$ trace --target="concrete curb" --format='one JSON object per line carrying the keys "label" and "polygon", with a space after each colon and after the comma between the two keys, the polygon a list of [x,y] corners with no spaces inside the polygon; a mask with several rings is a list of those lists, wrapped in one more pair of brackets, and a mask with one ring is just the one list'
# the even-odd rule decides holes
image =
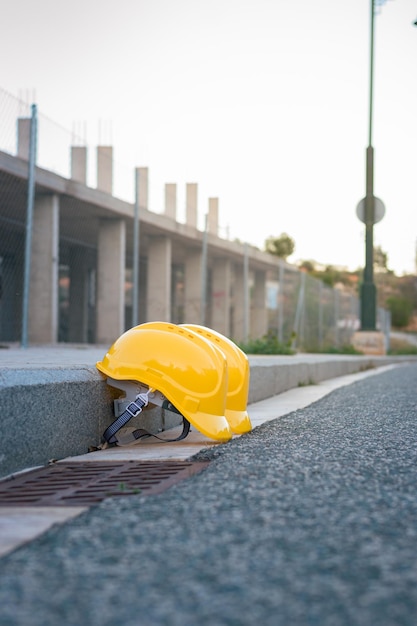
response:
{"label": "concrete curb", "polygon": [[[31,467],[44,465],[51,459],[59,459],[86,453],[89,447],[99,445],[104,430],[113,419],[112,408],[112,392],[101,375],[91,363],[96,363],[97,349],[74,354],[66,347],[53,353],[46,348],[42,350],[44,357],[40,358],[39,353],[27,351],[7,354],[7,359],[0,363],[0,406],[2,415],[0,465],[0,477]],[[248,403],[257,402],[298,386],[315,384],[328,379],[394,363],[399,363],[417,359],[412,357],[379,357],[328,355],[297,355],[293,356],[250,356],[250,386]],[[179,423],[177,415],[158,409],[154,409],[141,416],[141,425],[155,432],[175,426]],[[74,365],[77,358],[90,364]],[[63,367],[61,362],[71,362],[69,366]]]}

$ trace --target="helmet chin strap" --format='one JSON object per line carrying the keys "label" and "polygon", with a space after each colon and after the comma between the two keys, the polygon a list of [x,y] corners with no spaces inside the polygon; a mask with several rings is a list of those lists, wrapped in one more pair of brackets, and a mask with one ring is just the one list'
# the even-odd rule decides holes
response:
{"label": "helmet chin strap", "polygon": [[172,442],[182,440],[188,435],[190,428],[190,423],[183,415],[183,430],[177,438],[167,439],[160,437],[155,434],[140,428],[133,431],[121,439],[116,437],[116,433],[134,417],[138,416],[149,403],[177,413],[181,415],[179,412],[161,392],[135,381],[117,380],[109,377],[106,382],[111,386],[121,390],[125,395],[114,400],[114,412],[117,419],[103,432],[103,438],[104,442],[102,447],[106,447],[110,444],[127,445],[147,437],[154,437],[159,440],[165,442]]}

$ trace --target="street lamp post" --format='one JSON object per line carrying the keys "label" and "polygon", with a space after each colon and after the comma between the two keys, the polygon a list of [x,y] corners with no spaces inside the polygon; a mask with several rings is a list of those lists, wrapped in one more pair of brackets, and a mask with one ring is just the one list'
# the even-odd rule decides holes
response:
{"label": "street lamp post", "polygon": [[[376,330],[376,287],[374,282],[373,269],[374,255],[373,232],[374,224],[382,219],[385,212],[385,208],[382,202],[374,196],[374,150],[372,144],[373,118],[373,97],[374,75],[374,34],[375,0],[370,0],[370,58],[369,81],[369,123],[368,146],[366,152],[366,196],[358,205],[357,212],[359,219],[365,223],[365,264],[362,284],[360,289],[361,303],[361,330],[372,331]],[[378,0],[379,6],[386,0]]]}
{"label": "street lamp post", "polygon": [[373,231],[374,225],[382,219],[385,213],[385,207],[381,200],[374,196],[374,150],[372,144],[373,118],[374,55],[374,29],[375,5],[381,6],[387,0],[370,0],[370,59],[369,82],[369,125],[368,146],[366,150],[366,195],[358,204],[356,210],[357,216],[365,225],[365,265],[363,275],[363,280],[360,287],[360,301],[361,305],[360,316],[360,330],[353,335],[352,342],[355,348],[366,354],[385,354],[387,342],[384,333],[376,331],[377,295],[376,287],[374,283],[374,252]]}

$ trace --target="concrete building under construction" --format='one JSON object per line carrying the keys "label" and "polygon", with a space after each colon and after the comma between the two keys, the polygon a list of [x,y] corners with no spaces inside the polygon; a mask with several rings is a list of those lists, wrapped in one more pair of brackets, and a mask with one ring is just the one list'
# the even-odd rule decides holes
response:
{"label": "concrete building under construction", "polygon": [[[201,324],[212,328],[238,342],[261,338],[269,333],[299,349],[309,350],[348,343],[358,324],[358,298],[353,294],[330,288],[285,262],[246,243],[219,237],[219,198],[206,198],[205,228],[198,227],[198,183],[185,184],[185,219],[179,220],[177,183],[166,183],[164,205],[159,213],[149,209],[149,167],[132,168],[132,177],[135,181],[135,202],[128,202],[114,194],[114,161],[112,145],[86,146],[68,142],[63,152],[55,125],[46,141],[49,156],[58,159],[65,151],[69,165],[64,175],[41,158],[33,158],[33,116],[23,115],[12,118],[5,124],[15,146],[0,146],[0,342],[40,345],[62,342],[100,344],[110,344],[129,327],[148,321]],[[87,176],[88,164],[93,151],[97,184],[92,185]],[[379,327],[384,328],[383,311],[378,311]],[[1,108],[11,108],[4,93]],[[272,232],[282,225],[268,227]]]}

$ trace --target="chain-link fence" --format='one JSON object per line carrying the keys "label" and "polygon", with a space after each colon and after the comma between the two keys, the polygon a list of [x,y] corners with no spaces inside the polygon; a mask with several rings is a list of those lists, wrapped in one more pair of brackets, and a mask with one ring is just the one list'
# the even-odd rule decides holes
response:
{"label": "chain-link fence", "polygon": [[[124,329],[147,320],[147,274],[148,258],[145,251],[141,253],[138,272],[134,272],[134,235],[133,206],[135,202],[135,170],[114,159],[112,147],[108,145],[92,146],[87,144],[84,132],[69,131],[38,112],[35,150],[37,175],[33,187],[38,210],[43,210],[43,199],[46,204],[45,219],[30,220],[30,168],[31,134],[34,107],[0,89],[0,110],[2,121],[0,132],[0,342],[25,342],[25,328],[34,314],[29,305],[29,290],[45,292],[45,299],[57,301],[53,311],[38,311],[49,342],[97,343],[98,224],[101,218],[98,207],[89,199],[88,190],[95,189],[120,200],[117,210],[127,222],[124,279]],[[349,345],[353,332],[359,328],[359,303],[357,297],[341,289],[333,289],[293,267],[270,256],[270,266],[265,269],[266,280],[264,309],[267,320],[265,331],[276,335],[281,342],[306,352]],[[171,270],[171,322],[187,323],[184,299],[184,265],[173,259]],[[44,253],[40,229],[56,231],[56,246],[48,251],[51,263],[40,277],[33,272],[33,255]],[[251,272],[245,288],[250,295],[244,302],[249,317],[255,306],[253,295],[257,273]],[[207,291],[207,325],[210,325],[212,306],[212,277],[209,266],[204,279]],[[385,310],[378,309],[378,327],[389,336],[389,316]],[[168,195],[173,192],[171,187],[166,189],[167,215],[172,203]],[[134,293],[139,293],[138,313],[134,313]],[[59,194],[59,206],[55,207],[50,198]],[[243,266],[246,247],[242,244],[242,257],[239,263]],[[35,241],[35,247],[28,252],[28,241]],[[52,172],[54,176],[53,183],[48,180]],[[251,332],[249,323],[245,332]]]}
{"label": "chain-link fence", "polygon": [[[269,328],[278,338],[280,342],[305,351],[315,352],[344,347],[350,345],[353,333],[360,328],[360,303],[356,295],[341,288],[331,288],[319,280],[286,264],[282,263],[278,272],[279,276],[276,282],[271,281],[269,285],[268,311],[269,317]],[[384,332],[389,340],[390,315],[383,309],[378,309],[378,328]]]}

